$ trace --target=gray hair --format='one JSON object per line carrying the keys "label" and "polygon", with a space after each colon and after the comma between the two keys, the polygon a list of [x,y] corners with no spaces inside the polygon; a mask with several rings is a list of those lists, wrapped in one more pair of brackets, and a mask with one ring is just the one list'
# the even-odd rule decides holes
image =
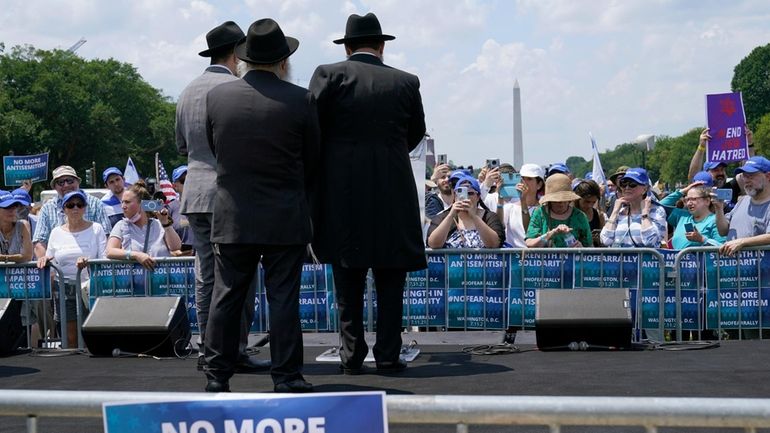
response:
{"label": "gray hair", "polygon": [[255,64],[240,60],[237,61],[237,76],[242,78],[249,72],[255,70],[262,70],[272,72],[281,79],[288,81],[290,76],[290,63],[288,58],[284,59],[286,63],[285,71],[281,70],[280,66],[282,61],[270,64]]}

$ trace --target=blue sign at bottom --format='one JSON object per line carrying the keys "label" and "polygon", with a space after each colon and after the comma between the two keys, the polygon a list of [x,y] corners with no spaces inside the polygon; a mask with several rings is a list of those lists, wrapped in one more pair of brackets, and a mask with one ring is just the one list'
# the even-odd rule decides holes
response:
{"label": "blue sign at bottom", "polygon": [[105,403],[103,407],[104,433],[229,433],[253,432],[354,433],[366,432],[377,433],[388,433],[387,414],[384,398],[385,392],[374,392],[321,394],[312,394],[299,396],[272,394],[252,399],[229,399],[220,397],[204,400],[139,403]]}

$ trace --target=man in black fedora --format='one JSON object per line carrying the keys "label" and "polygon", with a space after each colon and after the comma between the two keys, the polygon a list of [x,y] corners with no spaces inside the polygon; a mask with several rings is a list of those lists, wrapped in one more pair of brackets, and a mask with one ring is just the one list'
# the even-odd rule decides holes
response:
{"label": "man in black fedora", "polygon": [[[176,142],[179,153],[188,157],[188,170],[185,182],[185,193],[182,197],[181,212],[186,215],[194,236],[195,262],[195,295],[197,318],[200,333],[198,367],[202,369],[205,365],[203,349],[207,327],[211,297],[214,284],[214,256],[210,241],[216,174],[216,160],[209,147],[206,135],[206,95],[213,88],[222,83],[236,80],[236,58],[234,52],[235,45],[245,36],[240,27],[232,21],[227,21],[211,30],[206,35],[208,49],[200,52],[199,56],[211,58],[210,65],[182,91],[176,109]],[[246,353],[248,335],[254,314],[254,294],[246,302],[242,316],[243,326],[241,333],[241,355],[236,369],[241,373],[269,369],[269,361],[250,358]]]}
{"label": "man in black fedora", "polygon": [[216,158],[216,186],[211,240],[214,245],[215,280],[205,345],[208,383],[205,391],[214,392],[227,391],[237,358],[241,311],[261,257],[269,311],[271,370],[275,392],[310,392],[313,388],[302,376],[303,344],[299,313],[299,293],[302,264],[312,237],[308,186],[312,181],[319,152],[320,134],[314,101],[308,90],[285,81],[288,70],[288,58],[299,46],[297,39],[285,36],[276,22],[271,19],[260,19],[249,27],[246,39],[235,48],[235,55],[244,62],[247,71],[242,79],[219,85],[210,91],[207,98],[207,129],[208,141]]}
{"label": "man in black fedora", "polygon": [[314,216],[315,233],[313,247],[321,261],[332,264],[338,305],[341,339],[341,370],[347,374],[360,374],[368,349],[363,330],[363,296],[368,268],[373,270],[377,297],[377,335],[373,351],[378,372],[402,371],[407,365],[400,360],[403,293],[406,272],[426,268],[417,191],[408,153],[420,143],[426,131],[418,77],[383,64],[384,42],[395,38],[383,33],[377,17],[370,12],[366,16],[352,15],[348,18],[345,37],[332,42],[344,45],[348,59],[339,63],[318,66],[310,82],[310,90],[316,98],[322,134],[322,167]]}

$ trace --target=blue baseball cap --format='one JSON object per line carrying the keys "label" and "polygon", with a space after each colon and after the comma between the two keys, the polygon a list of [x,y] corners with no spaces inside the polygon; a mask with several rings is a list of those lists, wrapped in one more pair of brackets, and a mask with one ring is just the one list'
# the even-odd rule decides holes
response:
{"label": "blue baseball cap", "polygon": [[460,177],[454,189],[457,190],[461,186],[468,186],[473,189],[480,194],[480,186],[477,180],[470,176],[465,175]]}
{"label": "blue baseball cap", "polygon": [[698,181],[702,182],[704,186],[708,186],[709,187],[713,186],[714,182],[712,177],[710,173],[707,171],[701,171],[697,173],[696,173],[694,177],[693,178],[693,182],[698,182]]}
{"label": "blue baseball cap", "polygon": [[187,173],[188,169],[187,165],[181,165],[173,170],[172,175],[172,182],[177,182],[179,178],[180,178]]}
{"label": "blue baseball cap", "polygon": [[122,171],[115,167],[109,167],[103,171],[103,181],[106,183],[110,175],[115,174],[120,176],[123,177],[123,175]]}
{"label": "blue baseball cap", "polygon": [[32,199],[29,193],[23,188],[19,188],[15,190],[11,192],[11,193],[15,199],[22,201],[25,206],[29,206],[32,202]]}
{"label": "blue baseball cap", "polygon": [[81,190],[75,190],[65,194],[62,200],[62,204],[66,203],[73,198],[78,197],[82,199],[87,206],[88,203],[87,198],[85,193]]}
{"label": "blue baseball cap", "polygon": [[556,173],[569,174],[571,173],[569,169],[566,165],[566,164],[559,162],[560,163],[555,163],[553,164],[548,168],[546,176],[550,176],[552,174]]}
{"label": "blue baseball cap", "polygon": [[7,208],[15,204],[20,204],[25,206],[29,204],[14,197],[12,193],[4,190],[0,190],[0,208]]}
{"label": "blue baseball cap", "polygon": [[593,172],[591,171],[589,171],[585,173],[584,178],[586,180],[593,180]]}
{"label": "blue baseball cap", "polygon": [[749,159],[743,166],[736,168],[734,172],[736,175],[740,173],[754,173],[761,172],[766,173],[770,172],[770,160],[767,159],[761,156],[754,156]]}
{"label": "blue baseball cap", "polygon": [[629,168],[620,179],[621,181],[624,179],[630,179],[641,185],[649,185],[649,177],[647,171],[640,167],[635,168]]}
{"label": "blue baseball cap", "polygon": [[707,171],[715,169],[720,166],[721,166],[727,167],[727,163],[726,162],[718,161],[712,161],[708,162],[703,163],[703,171]]}

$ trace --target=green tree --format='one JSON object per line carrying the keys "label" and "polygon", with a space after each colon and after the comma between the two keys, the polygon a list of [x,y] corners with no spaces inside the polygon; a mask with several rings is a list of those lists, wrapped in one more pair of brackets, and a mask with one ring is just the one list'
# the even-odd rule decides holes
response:
{"label": "green tree", "polygon": [[18,154],[50,152],[49,161],[50,168],[63,164],[72,165],[82,177],[85,169],[95,162],[99,173],[108,166],[123,167],[129,155],[143,174],[154,175],[154,155],[158,151],[168,170],[185,160],[176,153],[174,141],[174,104],[158,90],[146,83],[132,65],[111,59],[86,60],[62,50],[37,50],[30,46],[17,46],[8,51],[0,43],[0,152],[5,155],[12,151]]}
{"label": "green tree", "polygon": [[741,91],[743,99],[747,123],[754,129],[760,118],[770,112],[770,44],[757,47],[735,67],[731,85],[733,91]]}
{"label": "green tree", "polygon": [[766,113],[757,123],[756,129],[754,132],[753,142],[755,146],[755,153],[764,156],[770,156],[770,113]]}
{"label": "green tree", "polygon": [[651,152],[647,159],[651,174],[651,178],[655,181],[658,180],[673,185],[680,182],[687,183],[687,176],[690,162],[697,146],[702,127],[698,127],[690,130],[681,136],[675,137],[661,136],[656,139],[655,147]]}

